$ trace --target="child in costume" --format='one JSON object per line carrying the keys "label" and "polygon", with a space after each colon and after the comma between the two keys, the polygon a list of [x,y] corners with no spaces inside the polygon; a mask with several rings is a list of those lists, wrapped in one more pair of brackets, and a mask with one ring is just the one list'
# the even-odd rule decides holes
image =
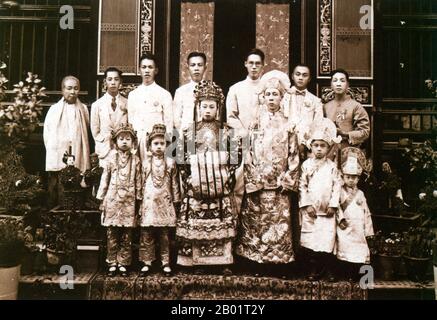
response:
{"label": "child in costume", "polygon": [[112,276],[116,274],[118,267],[118,272],[123,276],[127,276],[127,268],[131,265],[132,255],[131,245],[132,243],[132,231],[136,224],[136,201],[142,199],[141,163],[139,157],[131,152],[137,139],[136,134],[131,125],[122,123],[112,133],[112,138],[116,146],[110,153],[102,175],[98,193],[96,199],[103,200],[101,205],[102,215],[102,225],[107,227],[107,251],[108,275]]}
{"label": "child in costume", "polygon": [[334,143],[340,142],[340,140],[336,135],[336,129],[334,124],[329,119],[323,118],[315,128],[308,143],[315,158],[309,158],[302,165],[299,186],[299,203],[301,219],[301,233],[300,242],[310,261],[309,275],[308,276],[309,280],[315,280],[321,277],[325,271],[328,271],[328,280],[334,280],[332,266],[335,260],[336,228],[336,218],[335,216],[339,206],[339,198],[341,186],[341,180],[336,166],[334,162],[327,158],[327,154],[330,146]]}
{"label": "child in costume", "polygon": [[366,238],[373,235],[373,227],[370,212],[363,192],[357,188],[358,181],[366,165],[366,161],[365,156],[362,151],[357,148],[349,147],[342,150],[342,158],[344,161],[342,165],[342,169],[344,185],[342,186],[340,196],[340,205],[338,217],[337,236],[337,258],[344,262],[345,276],[349,279],[356,280],[360,277],[359,269],[362,265],[370,263],[370,253]]}
{"label": "child in costume", "polygon": [[170,265],[170,253],[169,238],[170,230],[176,226],[176,210],[180,205],[181,198],[178,171],[177,173],[176,163],[173,159],[166,157],[166,138],[165,140],[166,129],[165,125],[159,124],[153,126],[152,130],[147,139],[147,144],[148,152],[143,162],[143,167],[144,194],[142,203],[140,209],[140,219],[141,233],[139,259],[142,264],[141,273],[144,276],[149,273],[152,263],[155,259],[156,241],[159,241],[160,255],[162,266],[162,270],[165,275],[170,275],[172,271]]}

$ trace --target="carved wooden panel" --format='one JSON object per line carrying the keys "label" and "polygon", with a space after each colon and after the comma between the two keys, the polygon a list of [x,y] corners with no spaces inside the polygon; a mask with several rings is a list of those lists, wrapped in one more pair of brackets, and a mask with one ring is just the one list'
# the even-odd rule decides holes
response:
{"label": "carved wooden panel", "polygon": [[333,26],[332,22],[333,16],[332,12],[333,8],[332,0],[318,0],[318,11],[319,9],[318,18],[318,56],[319,60],[318,67],[318,74],[321,76],[328,76],[333,69],[332,67],[333,61],[333,51],[332,47],[333,43],[332,38],[332,30]]}
{"label": "carved wooden panel", "polygon": [[[365,106],[369,106],[369,107],[373,104],[372,89],[371,85],[365,85],[361,86],[351,86],[348,92],[351,96],[354,99],[360,103]],[[318,93],[320,98],[322,99],[323,103],[327,103],[334,98],[334,93],[330,86],[321,86]]]}
{"label": "carved wooden panel", "polygon": [[154,46],[155,18],[155,0],[141,0],[140,13],[140,54],[149,53],[154,53]]}
{"label": "carved wooden panel", "polygon": [[373,17],[371,9],[373,4],[373,0],[352,0],[348,1],[334,0],[319,0],[318,12],[318,73],[320,77],[329,76],[330,72],[337,68],[342,68],[347,70],[352,78],[362,78],[373,79],[373,36],[372,21]]}

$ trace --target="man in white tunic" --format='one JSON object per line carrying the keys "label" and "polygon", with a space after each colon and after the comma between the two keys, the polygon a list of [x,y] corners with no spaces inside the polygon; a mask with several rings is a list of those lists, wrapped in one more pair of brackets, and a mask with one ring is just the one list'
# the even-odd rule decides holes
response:
{"label": "man in white tunic", "polygon": [[323,105],[320,98],[309,92],[307,88],[311,80],[311,76],[309,67],[305,65],[299,64],[293,70],[292,78],[294,85],[284,97],[284,113],[289,119],[289,121],[296,129],[298,137],[299,147],[302,159],[306,159],[308,150],[305,145],[314,124],[320,122],[323,117]]}
{"label": "man in white tunic", "polygon": [[146,152],[146,136],[152,129],[155,124],[163,124],[168,128],[167,132],[172,133],[173,123],[172,98],[170,93],[155,82],[155,77],[159,71],[156,62],[156,58],[150,54],[144,54],[140,59],[140,71],[143,81],[141,85],[130,93],[128,97],[128,122],[131,123],[138,136],[138,149],[141,160],[145,159]]}
{"label": "man in white tunic", "polygon": [[254,121],[258,104],[258,96],[260,92],[260,79],[264,65],[265,54],[261,50],[257,49],[253,49],[247,54],[245,63],[244,64],[248,73],[246,79],[239,82],[230,87],[226,100],[227,122],[230,127],[237,129],[240,136],[246,136],[249,125]]}
{"label": "man in white tunic", "polygon": [[127,99],[120,95],[119,91],[122,80],[121,78],[122,72],[116,68],[110,66],[105,72],[105,76],[104,80],[107,88],[107,92],[102,97],[92,104],[91,109],[91,129],[92,135],[95,141],[95,151],[99,158],[99,163],[101,167],[104,167],[106,159],[110,151],[113,147],[111,136],[111,131],[116,129],[121,123],[127,123]]}
{"label": "man in white tunic", "polygon": [[[226,101],[227,123],[230,127],[236,130],[235,133],[242,137],[247,137],[249,127],[255,120],[259,101],[258,97],[261,90],[260,85],[260,78],[263,70],[265,57],[264,53],[258,49],[252,49],[247,55],[244,64],[247,70],[248,74],[245,80],[239,82],[230,87]],[[234,191],[237,212],[240,213],[242,199],[244,192],[243,163],[236,171],[236,183]]]}
{"label": "man in white tunic", "polygon": [[189,83],[183,85],[176,90],[173,104],[174,122],[175,128],[180,131],[188,128],[193,121],[195,103],[194,92],[195,86],[203,79],[206,69],[206,63],[207,59],[205,54],[201,52],[192,52],[188,55],[187,62],[188,68],[191,79]]}
{"label": "man in white tunic", "polygon": [[62,187],[59,181],[59,171],[63,169],[66,165],[62,160],[65,152],[71,151],[75,158],[75,166],[82,172],[90,168],[88,132],[89,120],[89,112],[86,106],[80,102],[78,96],[80,89],[80,80],[73,76],[67,76],[62,81],[62,99],[55,104],[51,106],[45,118],[44,125],[43,135],[46,152],[46,170],[49,174],[48,188],[49,196],[49,206],[52,207],[60,203],[62,192]]}

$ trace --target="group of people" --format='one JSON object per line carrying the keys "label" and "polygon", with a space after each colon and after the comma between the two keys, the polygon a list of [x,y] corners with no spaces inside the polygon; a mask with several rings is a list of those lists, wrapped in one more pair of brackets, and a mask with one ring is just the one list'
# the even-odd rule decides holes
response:
{"label": "group of people", "polygon": [[[80,81],[72,76],[64,77],[62,84],[63,98],[48,111],[44,126],[44,140],[46,148],[46,169],[49,173],[49,193],[56,193],[59,187],[59,172],[64,166],[62,158],[66,150],[72,150],[76,167],[83,171],[89,168],[88,127],[89,123],[103,173],[96,199],[101,199],[102,225],[107,227],[107,262],[109,275],[126,275],[132,262],[132,230],[139,226],[141,230],[139,250],[140,272],[144,276],[150,273],[158,248],[163,274],[172,274],[169,234],[175,228],[177,251],[177,264],[184,267],[219,266],[225,274],[230,274],[235,257],[250,270],[260,270],[257,266],[289,266],[295,261],[297,248],[302,254],[310,279],[318,279],[323,275],[330,277],[338,258],[343,264],[348,276],[358,275],[358,266],[371,262],[366,239],[374,233],[365,195],[356,187],[367,158],[360,148],[369,136],[370,128],[369,118],[365,109],[348,94],[349,76],[345,70],[335,70],[330,79],[335,98],[326,104],[306,89],[311,79],[310,69],[305,65],[295,66],[290,80],[287,74],[275,70],[263,74],[265,55],[260,49],[252,49],[243,61],[249,76],[231,87],[226,99],[220,86],[204,78],[207,62],[205,54],[198,52],[189,53],[187,60],[191,81],[177,89],[174,98],[154,81],[158,69],[155,57],[148,54],[141,56],[139,67],[143,82],[125,98],[120,93],[123,72],[110,66],[105,72],[106,93],[91,106],[91,121],[87,109],[78,98]],[[293,233],[299,233],[299,244],[293,243]]]}

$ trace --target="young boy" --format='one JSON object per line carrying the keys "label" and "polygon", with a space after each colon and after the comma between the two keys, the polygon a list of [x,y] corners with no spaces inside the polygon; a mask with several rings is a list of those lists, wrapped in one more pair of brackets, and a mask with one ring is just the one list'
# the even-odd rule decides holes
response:
{"label": "young boy", "polygon": [[131,245],[132,241],[132,230],[136,225],[136,200],[142,200],[142,194],[141,163],[139,157],[131,152],[137,139],[136,134],[131,125],[122,123],[118,127],[112,134],[112,138],[115,144],[116,148],[110,151],[107,162],[105,165],[101,180],[98,193],[96,198],[103,201],[101,205],[102,215],[102,225],[107,227],[107,250],[108,275],[113,277],[117,271],[123,276],[127,276],[127,268],[131,265],[132,255]]}
{"label": "young boy", "polygon": [[[337,142],[335,125],[328,119],[324,118],[318,123],[313,132],[309,141],[311,150],[315,158],[310,158],[302,164],[302,170],[299,185],[299,192],[300,196],[299,203],[301,218],[301,235],[300,242],[309,257],[310,263],[310,269],[309,280],[315,280],[319,278],[325,270],[325,266],[330,266],[333,262],[336,236],[336,220],[335,215],[339,205],[339,198],[341,186],[341,181],[335,164],[326,157],[329,147],[335,142]],[[332,274],[327,276],[329,280],[334,280]],[[327,271],[332,272],[331,267]]]}
{"label": "young boy", "polygon": [[363,152],[357,148],[349,147],[342,150],[342,159],[347,160],[342,164],[342,169],[344,185],[341,189],[340,198],[340,205],[338,217],[337,238],[337,258],[344,262],[344,268],[346,279],[355,280],[359,279],[359,269],[361,265],[370,263],[370,253],[366,238],[373,235],[373,227],[370,212],[363,192],[357,188],[358,181],[366,162]]}
{"label": "young boy", "polygon": [[142,264],[141,275],[146,276],[150,271],[152,263],[155,259],[156,240],[160,242],[160,256],[162,264],[162,270],[165,275],[170,275],[172,271],[170,265],[170,257],[169,234],[171,228],[176,226],[176,213],[175,208],[179,207],[181,199],[178,172],[177,174],[176,162],[172,159],[166,157],[166,141],[165,137],[166,129],[165,125],[158,124],[153,126],[152,130],[147,139],[147,144],[148,152],[147,157],[143,161],[144,168],[143,172],[144,190],[144,195],[140,210],[140,218],[141,234],[139,259]]}

